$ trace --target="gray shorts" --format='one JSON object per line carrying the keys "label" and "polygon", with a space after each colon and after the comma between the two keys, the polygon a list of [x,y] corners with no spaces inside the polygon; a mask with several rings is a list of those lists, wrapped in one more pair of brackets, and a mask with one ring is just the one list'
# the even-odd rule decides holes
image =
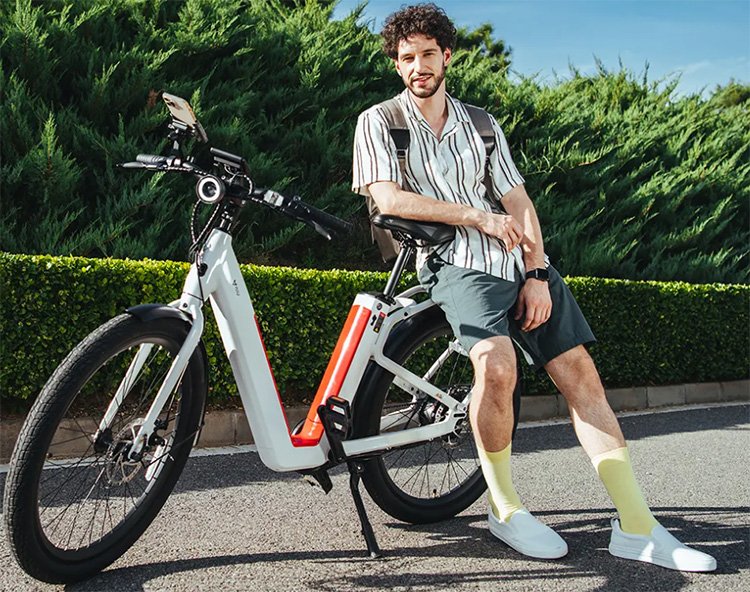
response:
{"label": "gray shorts", "polygon": [[514,319],[516,301],[524,280],[517,271],[515,281],[509,281],[478,271],[451,265],[436,256],[431,256],[419,271],[419,280],[443,311],[461,345],[468,351],[479,341],[496,336],[508,336],[524,351],[528,362],[538,369],[562,353],[582,344],[586,345],[596,341],[594,335],[569,289],[559,274],[552,266],[548,267],[550,276],[549,286],[552,302],[551,315],[547,322],[529,332],[521,332],[522,320],[518,321]]}

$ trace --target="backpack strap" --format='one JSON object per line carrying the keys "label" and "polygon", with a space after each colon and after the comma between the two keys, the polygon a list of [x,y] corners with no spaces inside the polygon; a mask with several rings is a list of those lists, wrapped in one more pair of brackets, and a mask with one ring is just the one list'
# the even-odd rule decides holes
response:
{"label": "backpack strap", "polygon": [[[396,147],[396,154],[402,179],[405,179],[406,157],[410,142],[410,134],[403,111],[398,98],[394,97],[379,104],[382,109],[392,138]],[[378,246],[384,261],[389,261],[395,258],[401,250],[401,244],[395,239],[390,231],[371,224],[372,239]],[[370,220],[380,213],[372,197],[367,197],[367,203]]]}
{"label": "backpack strap", "polygon": [[403,111],[398,98],[392,98],[380,104],[383,109],[386,120],[388,124],[390,134],[396,147],[396,152],[400,170],[403,178],[405,173],[406,157],[410,142],[410,134]]}
{"label": "backpack strap", "polygon": [[486,153],[484,183],[486,190],[486,196],[488,201],[494,212],[503,212],[499,199],[495,197],[492,182],[490,167],[490,158],[495,149],[495,136],[490,116],[485,110],[473,105],[464,104],[473,125],[482,139],[485,146]]}

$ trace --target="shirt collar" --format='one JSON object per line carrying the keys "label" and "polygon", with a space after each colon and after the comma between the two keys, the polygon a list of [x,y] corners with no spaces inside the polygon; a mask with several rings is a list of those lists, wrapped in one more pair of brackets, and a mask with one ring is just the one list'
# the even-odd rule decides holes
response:
{"label": "shirt collar", "polygon": [[[448,117],[442,133],[441,138],[456,132],[458,122],[466,121],[467,117],[463,109],[458,107],[456,101],[446,92],[446,98],[448,113]],[[420,125],[426,130],[434,134],[428,122],[416,105],[409,90],[405,89],[399,96],[402,104],[405,108],[406,115]]]}

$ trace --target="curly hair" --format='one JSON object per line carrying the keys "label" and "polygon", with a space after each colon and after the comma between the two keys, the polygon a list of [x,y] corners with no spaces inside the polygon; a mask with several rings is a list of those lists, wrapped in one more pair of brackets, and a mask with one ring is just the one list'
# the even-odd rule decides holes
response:
{"label": "curly hair", "polygon": [[444,11],[433,3],[424,3],[403,8],[387,17],[383,28],[380,34],[383,39],[383,51],[392,59],[398,59],[398,46],[401,40],[405,40],[414,35],[421,34],[434,39],[443,51],[447,48],[453,48],[456,40],[456,29],[452,22],[447,16]]}

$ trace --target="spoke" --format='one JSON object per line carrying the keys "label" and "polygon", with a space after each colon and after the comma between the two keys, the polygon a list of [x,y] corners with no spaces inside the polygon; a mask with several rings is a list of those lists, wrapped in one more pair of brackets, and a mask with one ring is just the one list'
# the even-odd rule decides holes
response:
{"label": "spoke", "polygon": [[[65,480],[63,484],[59,485],[54,491],[55,494],[47,507],[40,514],[40,520],[46,509],[52,507],[51,502],[57,499],[57,497],[63,490],[65,485],[72,479],[72,475]],[[48,527],[57,519],[67,511],[74,502],[72,500],[67,506],[48,523]],[[78,481],[78,486],[73,493],[72,496],[74,499],[85,485],[85,479]],[[97,465],[92,464],[90,465],[84,465],[84,468],[91,468]],[[74,474],[78,476],[81,472],[81,466],[78,471]],[[42,500],[40,498],[37,502],[38,506],[41,504]]]}
{"label": "spoke", "polygon": [[391,464],[387,467],[387,469],[391,469],[407,452],[409,450],[408,448],[406,449],[401,450],[399,456],[395,458]]}
{"label": "spoke", "polygon": [[88,532],[88,541],[89,545],[91,544],[93,535],[94,525],[96,519],[97,511],[101,502],[101,497],[97,494],[96,502],[92,514],[90,523],[88,528],[84,529],[83,534],[80,540],[77,548],[82,548],[83,542],[87,532]]}
{"label": "spoke", "polygon": [[[54,500],[59,493],[73,478],[78,476],[83,471],[94,466],[98,466],[103,457],[99,456],[94,462],[88,462],[84,463],[82,457],[77,464],[65,468],[62,470],[72,470],[71,474],[60,484],[56,487]],[[59,474],[56,471],[48,476],[44,481],[40,481],[40,485],[42,485]],[[41,503],[47,496],[39,499]]]}
{"label": "spoke", "polygon": [[67,440],[59,441],[53,441],[52,445],[54,446],[58,446],[72,442],[78,440],[85,438],[91,443],[91,440],[87,434],[83,434]]}
{"label": "spoke", "polygon": [[87,431],[82,428],[77,418],[73,416],[73,422],[74,420],[77,426],[78,426],[81,433],[86,436],[90,443],[91,444],[95,443],[94,442],[91,436]]}
{"label": "spoke", "polygon": [[104,538],[105,534],[106,520],[107,516],[109,516],[111,526],[110,531],[114,529],[111,513],[109,508],[109,504],[110,496],[111,486],[105,489],[106,493],[105,502],[105,513],[104,517],[102,521],[102,527],[100,535],[100,539]]}

